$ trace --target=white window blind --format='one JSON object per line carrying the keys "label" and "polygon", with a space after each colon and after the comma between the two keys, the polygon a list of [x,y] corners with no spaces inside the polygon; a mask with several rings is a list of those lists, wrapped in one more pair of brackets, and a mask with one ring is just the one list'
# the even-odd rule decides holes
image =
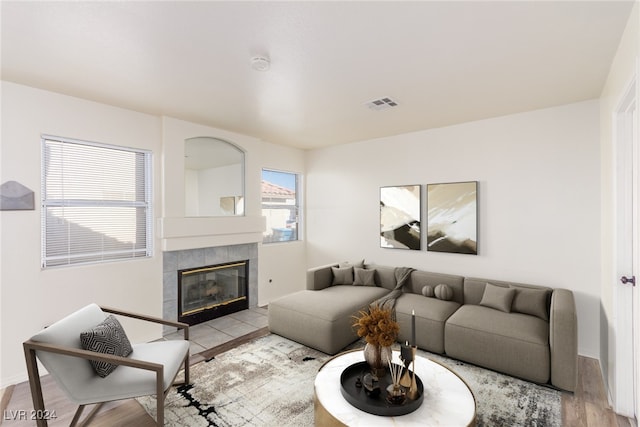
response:
{"label": "white window blind", "polygon": [[94,263],[151,256],[152,246],[151,174],[151,152],[79,141],[55,137],[43,136],[42,183],[42,267],[89,263]]}

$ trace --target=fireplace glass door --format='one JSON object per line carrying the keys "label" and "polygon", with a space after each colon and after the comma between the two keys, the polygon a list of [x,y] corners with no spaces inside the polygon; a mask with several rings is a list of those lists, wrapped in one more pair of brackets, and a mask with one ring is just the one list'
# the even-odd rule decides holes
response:
{"label": "fireplace glass door", "polygon": [[178,271],[178,289],[179,295],[178,320],[192,325],[248,308],[247,277],[247,268],[248,261],[229,263]]}

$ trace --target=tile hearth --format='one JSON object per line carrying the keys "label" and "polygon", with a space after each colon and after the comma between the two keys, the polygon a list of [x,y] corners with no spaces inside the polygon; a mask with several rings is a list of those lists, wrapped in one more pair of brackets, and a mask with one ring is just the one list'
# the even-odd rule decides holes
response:
{"label": "tile hearth", "polygon": [[[194,326],[190,326],[189,330],[190,338],[190,354],[193,356],[217,346],[221,345],[268,326],[267,307],[251,307],[251,308],[211,320]],[[163,336],[165,340],[183,339],[182,334],[178,332],[174,332]]]}

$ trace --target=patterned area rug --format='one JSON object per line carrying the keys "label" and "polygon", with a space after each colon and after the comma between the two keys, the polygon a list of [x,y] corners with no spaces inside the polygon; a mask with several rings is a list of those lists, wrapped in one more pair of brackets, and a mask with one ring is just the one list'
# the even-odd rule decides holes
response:
{"label": "patterned area rug", "polygon": [[[167,396],[165,411],[165,426],[203,426],[228,427],[251,426],[313,426],[313,384],[317,371],[330,356],[273,334],[258,339],[219,355],[208,361],[199,363],[191,367],[192,385],[173,389]],[[430,353],[419,351],[420,355],[434,359],[452,368],[465,380],[474,393],[477,400],[478,426],[561,426],[561,392]],[[137,399],[149,414],[155,417],[156,404],[154,396]]]}

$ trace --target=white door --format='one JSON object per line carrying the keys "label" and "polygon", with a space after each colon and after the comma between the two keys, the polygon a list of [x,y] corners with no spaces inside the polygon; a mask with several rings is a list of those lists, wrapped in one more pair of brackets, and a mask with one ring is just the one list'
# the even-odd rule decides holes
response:
{"label": "white door", "polygon": [[636,98],[636,84],[634,80],[615,113],[617,156],[616,166],[617,174],[617,204],[616,208],[617,234],[617,275],[614,287],[615,362],[614,404],[616,412],[634,419],[640,412],[638,400],[638,376],[640,375],[638,347],[638,294],[636,281],[640,282],[640,214],[640,150],[638,146]]}

